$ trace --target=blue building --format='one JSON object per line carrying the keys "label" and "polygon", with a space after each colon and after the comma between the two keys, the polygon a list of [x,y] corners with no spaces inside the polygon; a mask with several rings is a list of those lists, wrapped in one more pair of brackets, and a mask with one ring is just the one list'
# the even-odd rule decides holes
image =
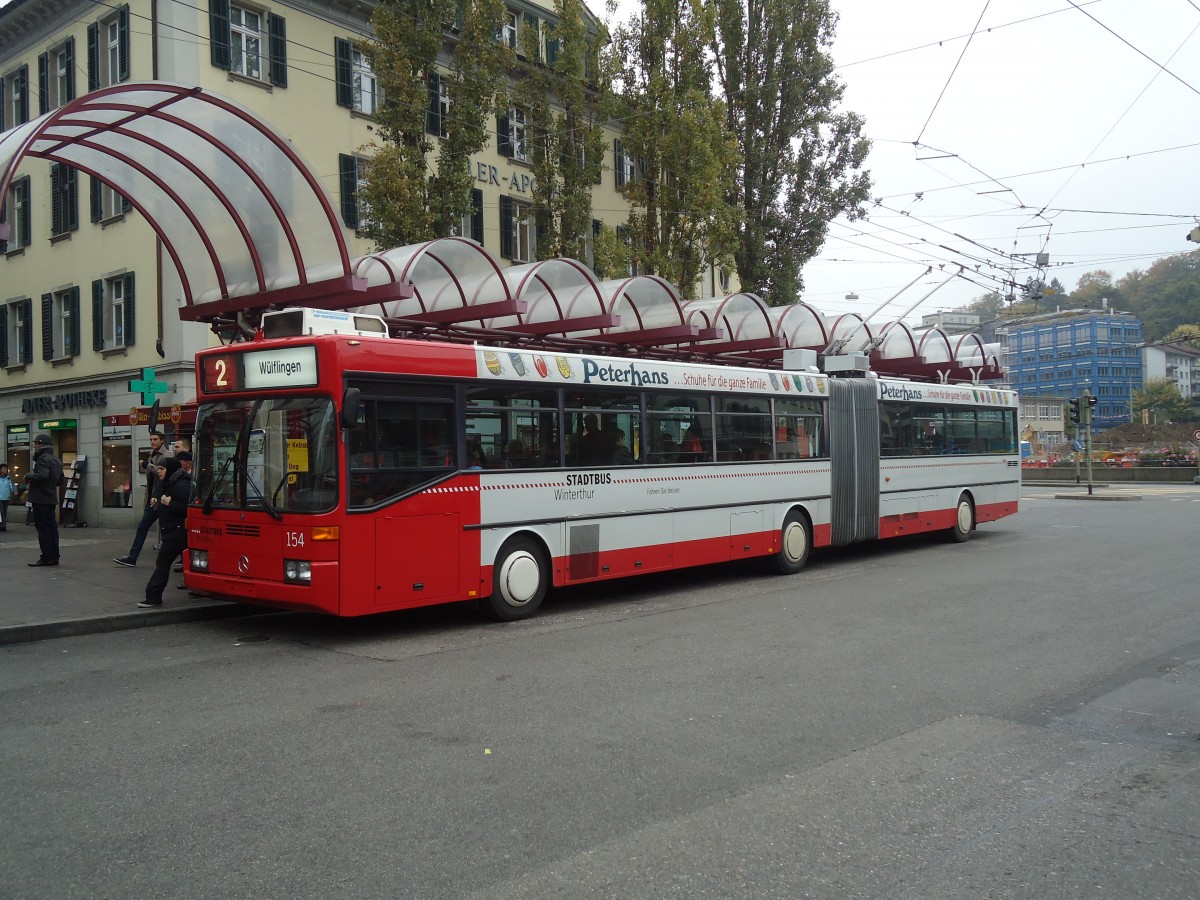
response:
{"label": "blue building", "polygon": [[1009,384],[1023,396],[1079,397],[1087,389],[1098,399],[1092,413],[1094,429],[1101,430],[1130,422],[1133,394],[1143,387],[1143,370],[1140,346],[1143,341],[1142,322],[1131,314],[1104,309],[1100,310],[1073,310],[1030,316],[1001,326],[996,330],[1002,346],[1002,363],[1007,370]]}

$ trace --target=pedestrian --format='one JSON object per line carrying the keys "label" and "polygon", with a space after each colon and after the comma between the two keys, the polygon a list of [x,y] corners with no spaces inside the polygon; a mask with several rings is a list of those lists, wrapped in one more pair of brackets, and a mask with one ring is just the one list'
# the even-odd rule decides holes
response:
{"label": "pedestrian", "polygon": [[113,558],[114,562],[122,566],[135,567],[150,528],[157,523],[159,518],[157,480],[157,468],[165,457],[163,434],[151,430],[150,435],[151,452],[146,460],[139,464],[139,471],[146,475],[146,490],[144,511],[136,531],[134,540],[128,553],[124,557]]}
{"label": "pedestrian", "polygon": [[145,599],[137,604],[140,609],[162,606],[163,592],[169,580],[173,561],[185,551],[187,543],[186,518],[192,488],[190,477],[178,459],[169,457],[162,460],[157,469],[159,495],[157,504],[162,531],[161,547],[156,556],[155,569],[145,587]]}
{"label": "pedestrian", "polygon": [[7,531],[7,526],[9,502],[16,498],[16,490],[10,477],[7,464],[0,463],[0,531]]}
{"label": "pedestrian", "polygon": [[58,490],[63,482],[63,468],[61,462],[53,453],[51,436],[41,431],[34,438],[33,470],[24,476],[24,480],[30,485],[27,500],[31,505],[34,523],[38,534],[40,557],[36,562],[28,563],[30,567],[47,566],[58,566],[60,561],[59,536],[56,509],[58,502]]}

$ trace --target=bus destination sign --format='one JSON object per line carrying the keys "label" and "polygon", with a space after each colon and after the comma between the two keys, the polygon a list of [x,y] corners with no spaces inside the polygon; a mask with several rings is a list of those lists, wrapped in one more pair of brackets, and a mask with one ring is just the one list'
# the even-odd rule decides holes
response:
{"label": "bus destination sign", "polygon": [[205,392],[219,392],[277,388],[289,388],[315,386],[318,382],[316,348],[312,346],[304,346],[258,351],[221,353],[203,357],[201,375]]}

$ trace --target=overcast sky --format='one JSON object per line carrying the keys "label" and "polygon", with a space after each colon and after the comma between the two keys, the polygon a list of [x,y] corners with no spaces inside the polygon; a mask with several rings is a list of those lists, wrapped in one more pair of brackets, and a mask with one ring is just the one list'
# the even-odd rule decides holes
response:
{"label": "overcast sky", "polygon": [[843,108],[862,114],[874,146],[868,161],[879,203],[866,222],[835,222],[822,253],[805,268],[805,299],[826,311],[868,311],[934,264],[934,275],[907,291],[887,309],[896,315],[936,284],[939,264],[954,272],[961,262],[980,286],[956,280],[931,296],[913,315],[959,306],[1014,276],[1022,284],[1032,271],[1010,268],[1009,255],[1049,252],[1051,266],[1044,273],[1072,289],[1082,274],[1104,268],[1116,278],[1165,256],[1198,248],[1184,239],[1200,215],[1200,0],[1091,0],[1000,0],[834,0],[841,16],[833,54],[846,88]]}

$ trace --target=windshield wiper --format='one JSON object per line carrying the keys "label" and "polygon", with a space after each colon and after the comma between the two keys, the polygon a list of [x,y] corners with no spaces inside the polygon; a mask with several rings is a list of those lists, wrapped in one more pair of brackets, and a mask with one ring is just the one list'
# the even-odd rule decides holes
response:
{"label": "windshield wiper", "polygon": [[245,481],[253,491],[257,498],[262,504],[264,509],[276,520],[282,520],[282,513],[272,505],[262,493],[259,488],[254,479],[250,477],[247,471]]}
{"label": "windshield wiper", "polygon": [[236,454],[228,457],[224,465],[214,481],[213,485],[206,497],[202,507],[202,514],[209,515],[212,511],[213,501],[217,490],[223,482],[226,474],[236,459]]}

